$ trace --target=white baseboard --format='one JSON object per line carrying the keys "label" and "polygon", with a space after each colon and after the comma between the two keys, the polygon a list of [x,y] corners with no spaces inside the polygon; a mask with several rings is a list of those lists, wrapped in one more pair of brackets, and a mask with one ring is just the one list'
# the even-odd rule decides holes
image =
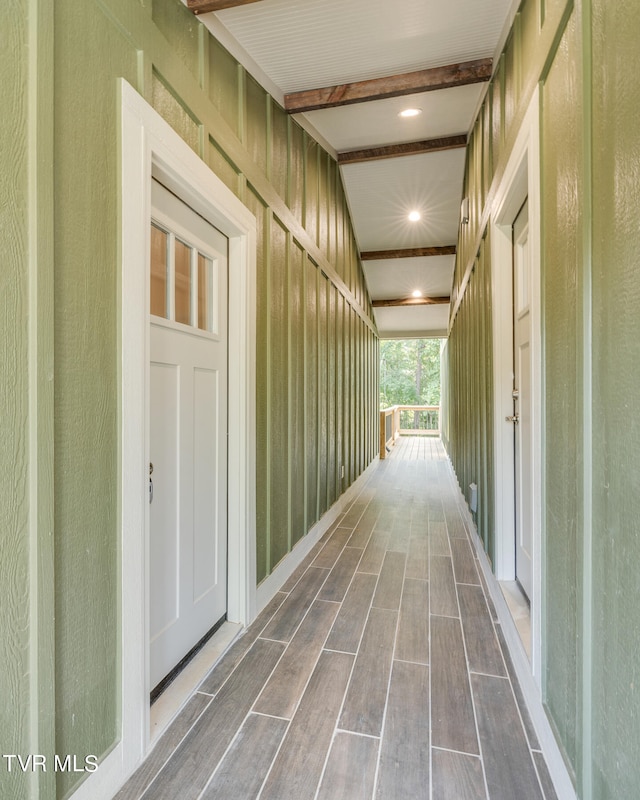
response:
{"label": "white baseboard", "polygon": [[256,615],[263,609],[331,526],[338,518],[347,505],[351,503],[361,492],[378,463],[380,457],[376,456],[369,466],[364,471],[309,531],[294,547],[292,551],[280,561],[271,574],[261,582],[257,589],[256,606]]}

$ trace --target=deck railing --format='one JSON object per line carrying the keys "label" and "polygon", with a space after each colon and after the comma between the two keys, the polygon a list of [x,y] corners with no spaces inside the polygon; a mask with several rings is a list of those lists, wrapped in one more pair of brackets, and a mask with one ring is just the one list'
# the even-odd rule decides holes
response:
{"label": "deck railing", "polygon": [[396,405],[380,411],[380,459],[384,459],[399,436],[404,435],[421,435],[440,436],[440,405]]}

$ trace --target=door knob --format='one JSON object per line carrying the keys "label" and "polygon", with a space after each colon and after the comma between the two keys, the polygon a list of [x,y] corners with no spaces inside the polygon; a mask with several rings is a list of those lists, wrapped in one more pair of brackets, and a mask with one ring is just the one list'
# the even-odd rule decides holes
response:
{"label": "door knob", "polygon": [[520,415],[516,414],[512,416],[506,416],[505,419],[507,422],[511,422],[515,424],[518,424],[520,420]]}

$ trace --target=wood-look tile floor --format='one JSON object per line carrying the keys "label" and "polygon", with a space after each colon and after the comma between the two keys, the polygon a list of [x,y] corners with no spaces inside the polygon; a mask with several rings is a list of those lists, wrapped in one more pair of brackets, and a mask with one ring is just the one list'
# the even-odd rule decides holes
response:
{"label": "wood-look tile floor", "polygon": [[214,668],[138,770],[117,796],[118,800],[315,800],[387,800],[557,800],[545,763],[519,690],[491,601],[487,599],[454,488],[452,474],[439,439],[401,438],[389,457],[379,464],[360,494],[267,607]]}

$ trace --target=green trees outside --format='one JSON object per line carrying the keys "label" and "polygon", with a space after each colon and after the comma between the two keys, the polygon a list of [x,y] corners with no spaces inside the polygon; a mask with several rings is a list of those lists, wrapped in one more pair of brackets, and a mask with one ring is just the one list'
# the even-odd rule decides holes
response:
{"label": "green trees outside", "polygon": [[440,405],[440,339],[417,339],[415,340],[380,340],[380,409],[394,405]]}

